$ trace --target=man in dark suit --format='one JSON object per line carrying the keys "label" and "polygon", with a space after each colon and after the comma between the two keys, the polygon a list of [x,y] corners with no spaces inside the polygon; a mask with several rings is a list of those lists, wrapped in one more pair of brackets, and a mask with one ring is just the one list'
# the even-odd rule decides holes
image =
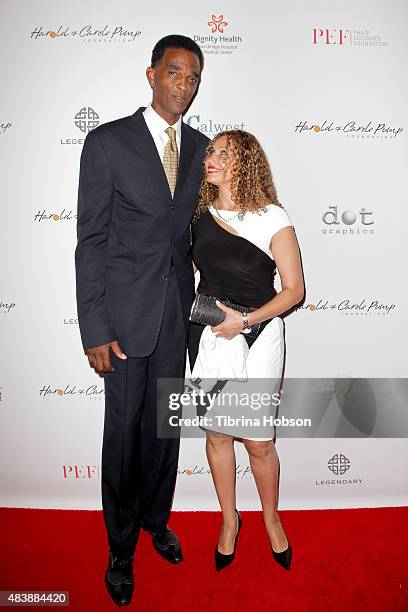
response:
{"label": "man in dark suit", "polygon": [[203,55],[197,44],[188,37],[172,35],[161,39],[153,49],[151,64],[146,73],[153,94],[152,103],[145,109],[140,107],[133,115],[101,125],[87,135],[81,158],[78,203],[78,240],[76,255],[78,317],[83,345],[91,367],[105,377],[105,414],[102,456],[102,504],[110,551],[105,583],[114,602],[119,605],[129,604],[133,594],[133,557],[140,526],[151,533],[155,549],[167,560],[175,564],[183,560],[179,539],[167,526],[176,478],[179,446],[179,439],[159,438],[157,434],[157,378],[183,378],[188,320],[194,293],[189,226],[197,202],[207,138],[182,122],[182,116],[197,91],[203,66]]}

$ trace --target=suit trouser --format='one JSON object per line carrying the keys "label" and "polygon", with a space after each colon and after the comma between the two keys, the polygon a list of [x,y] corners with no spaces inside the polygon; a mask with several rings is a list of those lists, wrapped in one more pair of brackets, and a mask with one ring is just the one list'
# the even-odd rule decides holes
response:
{"label": "suit trouser", "polygon": [[105,415],[102,454],[102,504],[110,549],[121,557],[133,554],[137,542],[141,519],[156,533],[164,530],[169,517],[177,473],[179,446],[179,438],[166,439],[157,437],[157,378],[182,378],[184,374],[186,345],[186,337],[176,276],[173,267],[168,277],[168,287],[163,317],[157,343],[152,354],[147,357],[120,359],[111,352],[112,364],[116,371],[105,376]]}

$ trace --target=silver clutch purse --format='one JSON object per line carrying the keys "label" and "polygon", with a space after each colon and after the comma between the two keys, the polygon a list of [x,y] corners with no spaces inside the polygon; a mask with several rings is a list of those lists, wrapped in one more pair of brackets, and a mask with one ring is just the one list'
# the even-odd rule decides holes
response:
{"label": "silver clutch purse", "polygon": [[[216,305],[216,300],[231,308],[240,312],[250,312],[256,309],[251,307],[247,307],[233,303],[229,300],[222,300],[214,296],[197,293],[192,306],[190,316],[190,321],[197,324],[215,326],[223,322],[226,316],[224,312]],[[244,334],[248,337],[257,337],[261,326],[260,322],[255,324],[251,325],[251,332]]]}

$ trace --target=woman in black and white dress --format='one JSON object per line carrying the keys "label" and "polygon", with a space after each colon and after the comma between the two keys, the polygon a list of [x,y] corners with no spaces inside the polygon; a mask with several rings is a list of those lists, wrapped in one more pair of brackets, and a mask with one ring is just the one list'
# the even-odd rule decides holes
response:
{"label": "woman in black and white dress", "polygon": [[[247,377],[281,380],[284,358],[283,322],[279,315],[286,312],[302,300],[304,288],[298,244],[289,217],[279,203],[266,156],[255,137],[246,132],[236,130],[220,133],[208,146],[205,161],[205,175],[201,187],[198,207],[192,223],[193,262],[200,273],[198,292],[252,308],[245,314],[216,302],[226,315],[222,323],[214,327],[192,323],[189,340],[190,368],[202,378],[213,376],[213,363],[205,358],[206,342],[219,343],[221,352],[235,341],[238,352],[243,351]],[[216,570],[221,570],[233,561],[241,522],[240,514],[236,509],[234,435],[238,437],[234,428],[212,427],[206,430],[206,451],[222,513],[223,522],[215,553]],[[278,459],[271,428],[270,435],[261,438],[248,436],[243,439],[249,458],[262,505],[264,522],[274,557],[286,570],[290,567],[292,550],[277,514],[278,484]],[[259,322],[260,330],[256,338],[244,333]],[[278,270],[282,289],[277,293],[274,287],[274,274]]]}

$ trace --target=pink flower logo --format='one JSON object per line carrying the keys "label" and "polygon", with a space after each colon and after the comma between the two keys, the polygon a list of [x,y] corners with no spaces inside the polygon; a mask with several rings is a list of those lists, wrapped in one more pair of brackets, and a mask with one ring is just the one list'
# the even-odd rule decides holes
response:
{"label": "pink flower logo", "polygon": [[217,17],[216,15],[212,15],[212,21],[209,21],[208,24],[212,29],[212,33],[214,33],[218,31],[222,33],[223,33],[224,29],[224,27],[228,25],[228,24],[225,20],[224,22],[224,17],[225,16],[221,15]]}

